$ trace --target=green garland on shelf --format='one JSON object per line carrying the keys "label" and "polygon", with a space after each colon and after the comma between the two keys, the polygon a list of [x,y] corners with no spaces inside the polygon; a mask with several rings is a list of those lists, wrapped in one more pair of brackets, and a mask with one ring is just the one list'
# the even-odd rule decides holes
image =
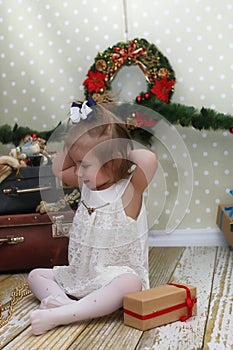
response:
{"label": "green garland on shelf", "polygon": [[179,124],[184,127],[189,127],[191,126],[199,130],[205,129],[206,130],[217,130],[219,129],[224,130],[228,130],[233,134],[233,116],[229,114],[220,113],[212,109],[203,107],[199,110],[192,106],[188,106],[177,103],[165,103],[162,101],[157,99],[153,96],[143,98],[143,94],[140,95],[141,99],[140,104],[153,110],[157,112],[167,119],[171,124]]}
{"label": "green garland on shelf", "polygon": [[[202,107],[200,111],[192,106],[187,106],[176,103],[166,103],[157,99],[153,96],[150,96],[145,99],[141,93],[141,101],[131,105],[130,111],[132,112],[133,107],[135,104],[137,110],[137,104],[153,110],[157,112],[170,122],[172,124],[179,124],[184,127],[192,127],[198,130],[229,130],[233,135],[233,115],[220,113],[214,110]],[[57,127],[48,131],[37,131],[28,127],[22,127],[15,124],[13,128],[6,124],[0,126],[0,143],[7,144],[13,143],[17,147],[26,135],[31,135],[35,134],[39,137],[48,140],[51,135]],[[145,129],[136,128],[130,131],[133,138],[147,139],[148,135]],[[119,111],[119,115],[124,121],[129,115],[121,115],[121,108]],[[123,107],[122,111],[127,112]]]}
{"label": "green garland on shelf", "polygon": [[19,127],[17,123],[13,126],[13,128],[7,124],[0,126],[0,142],[3,144],[12,144],[16,146],[16,147],[22,142],[23,138],[27,135],[35,135],[43,139],[48,140],[51,135],[55,129],[55,128],[49,131],[37,131],[28,127],[24,127],[20,126]]}

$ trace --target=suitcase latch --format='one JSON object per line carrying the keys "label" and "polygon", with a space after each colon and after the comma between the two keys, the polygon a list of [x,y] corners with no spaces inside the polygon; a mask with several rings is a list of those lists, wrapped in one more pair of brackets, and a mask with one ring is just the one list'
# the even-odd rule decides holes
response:
{"label": "suitcase latch", "polygon": [[24,237],[23,237],[7,236],[6,237],[0,238],[0,245],[3,245],[1,244],[6,243],[10,245],[15,245],[19,243],[23,243],[24,241]]}
{"label": "suitcase latch", "polygon": [[52,218],[53,222],[52,227],[52,237],[54,238],[58,238],[68,236],[72,224],[71,222],[67,223],[65,223],[63,222],[64,218],[64,215],[59,215],[61,216],[53,216]]}

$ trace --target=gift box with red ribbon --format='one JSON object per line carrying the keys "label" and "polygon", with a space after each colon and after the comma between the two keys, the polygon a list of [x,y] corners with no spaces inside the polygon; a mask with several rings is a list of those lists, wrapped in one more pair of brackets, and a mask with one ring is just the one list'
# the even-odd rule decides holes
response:
{"label": "gift box with red ribbon", "polygon": [[129,294],[124,297],[124,324],[139,329],[143,331],[163,325],[176,321],[185,321],[197,314],[197,308],[196,304],[197,300],[196,295],[196,287],[190,285],[186,285],[178,283],[169,283],[171,284],[164,285],[138,292]]}
{"label": "gift box with red ribbon", "polygon": [[218,209],[216,222],[220,229],[223,233],[227,240],[229,244],[233,247],[233,204],[219,204]]}

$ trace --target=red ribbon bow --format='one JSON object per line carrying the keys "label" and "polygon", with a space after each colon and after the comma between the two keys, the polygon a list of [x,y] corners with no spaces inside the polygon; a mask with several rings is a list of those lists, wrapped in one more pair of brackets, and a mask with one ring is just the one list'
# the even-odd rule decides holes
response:
{"label": "red ribbon bow", "polygon": [[137,49],[137,44],[135,41],[131,41],[128,47],[128,49],[126,48],[115,47],[113,50],[114,52],[112,55],[112,60],[115,62],[119,63],[119,65],[123,65],[124,62],[129,58],[134,60],[135,61],[137,57],[141,56],[142,55],[146,55],[146,49],[142,47],[138,48]]}
{"label": "red ribbon bow", "polygon": [[192,313],[193,309],[194,306],[197,301],[197,298],[195,297],[193,298],[192,299],[190,290],[187,286],[179,284],[173,283],[167,283],[170,285],[176,286],[176,287],[185,289],[187,294],[187,296],[185,300],[188,311],[187,315],[182,316],[180,317],[180,321],[184,322],[185,321],[189,318],[192,317]]}

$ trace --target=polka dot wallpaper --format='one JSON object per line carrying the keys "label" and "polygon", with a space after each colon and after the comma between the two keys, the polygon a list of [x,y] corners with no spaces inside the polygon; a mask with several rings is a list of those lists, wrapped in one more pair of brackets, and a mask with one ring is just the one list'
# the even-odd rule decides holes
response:
{"label": "polka dot wallpaper", "polygon": [[[176,129],[185,144],[187,148],[186,152],[190,159],[181,155],[181,159],[177,161],[176,152],[177,138],[169,149],[163,146],[156,140],[153,147],[157,155],[160,166],[152,184],[148,190],[149,216],[150,227],[155,230],[183,229],[206,228],[212,228],[216,227],[215,220],[216,222],[217,208],[219,203],[233,203],[233,198],[229,191],[233,186],[233,170],[232,151],[231,153],[233,138],[229,132],[218,131],[214,132],[193,130],[192,128],[184,128],[178,125]],[[172,224],[167,225],[171,217],[176,203],[178,207],[178,211]],[[180,198],[177,204],[178,194]],[[173,165],[178,163],[178,167]],[[180,221],[175,220],[180,217]],[[178,172],[180,167],[180,175]]]}
{"label": "polka dot wallpaper", "polygon": [[[117,42],[137,37],[144,38],[156,45],[169,60],[176,73],[177,81],[172,101],[196,107],[210,107],[220,112],[233,114],[232,53],[233,3],[229,0],[216,1],[208,0],[173,0],[163,1],[121,0],[117,1],[109,0],[78,0],[55,1],[0,0],[0,41],[1,45],[0,86],[0,124],[9,124],[13,126],[15,122],[40,130],[50,129],[66,118],[72,98],[84,99],[82,84],[97,52],[101,52]],[[227,191],[231,188],[233,165],[231,153],[233,136],[226,131],[201,131],[177,126],[176,129],[187,148],[193,172],[192,187],[189,192],[186,186],[181,187],[185,194],[191,197],[181,221],[179,217],[176,223],[179,228],[197,228],[214,227],[218,202],[233,202]],[[156,140],[153,146],[158,155],[160,167],[150,189],[150,215],[151,226],[156,229],[163,229],[169,221],[181,182],[173,166],[174,161],[171,155]],[[121,68],[112,84],[112,89],[119,94],[119,99],[131,101],[146,86],[145,77],[138,67]],[[7,147],[2,145],[0,152],[7,152]],[[187,181],[184,175],[181,181]]]}

